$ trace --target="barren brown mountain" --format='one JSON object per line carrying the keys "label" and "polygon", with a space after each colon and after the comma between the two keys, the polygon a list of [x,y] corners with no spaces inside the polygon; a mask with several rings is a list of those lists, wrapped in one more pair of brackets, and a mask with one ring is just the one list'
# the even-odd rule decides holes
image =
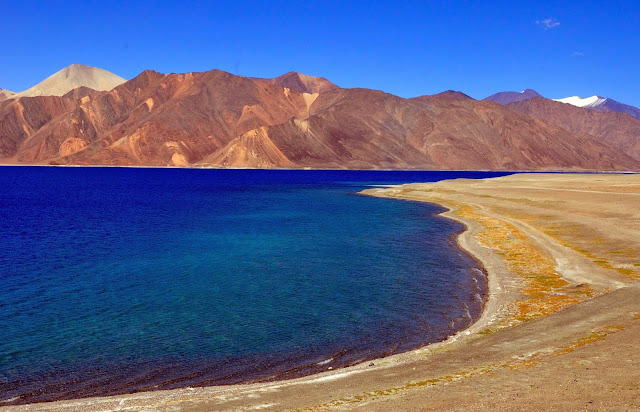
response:
{"label": "barren brown mountain", "polygon": [[613,111],[599,112],[539,97],[535,97],[528,100],[509,104],[505,107],[518,111],[554,124],[574,133],[586,133],[594,136],[625,152],[640,161],[640,120],[627,114]]}
{"label": "barren brown mountain", "polygon": [[272,79],[267,79],[268,82],[275,85],[288,88],[299,92],[312,94],[317,93],[321,93],[340,88],[323,77],[318,77],[310,76],[300,73],[294,72],[290,72]]}
{"label": "barren brown mountain", "polygon": [[11,98],[15,96],[15,93],[5,89],[0,88],[0,102],[7,99]]}
{"label": "barren brown mountain", "polygon": [[[62,97],[51,99],[67,109],[38,128],[31,128],[19,148],[12,153],[2,153],[6,157],[13,156],[17,162],[82,164],[184,166],[198,161],[226,144],[233,138],[247,131],[266,125],[281,123],[294,116],[305,117],[311,101],[300,93],[269,84],[265,81],[246,78],[215,70],[211,72],[167,75],[148,71],[108,92],[92,92],[86,89],[76,90]],[[0,123],[9,125],[16,130],[23,129],[21,119],[8,117],[4,112],[17,111],[26,97],[6,102],[8,107],[0,106]],[[14,133],[2,133],[0,140],[11,140]]]}
{"label": "barren brown mountain", "polygon": [[33,98],[29,97],[6,100],[0,103],[0,158],[11,158],[21,151],[24,144],[40,130],[44,128],[57,117],[74,109],[75,105],[74,101],[70,99],[51,96]]}
{"label": "barren brown mountain", "polygon": [[638,161],[588,134],[571,132],[492,102],[474,100],[459,92],[446,92],[438,95],[407,99],[368,89],[341,89],[325,80],[292,72],[275,79],[252,79],[214,70],[209,72],[166,75],[149,70],[109,91],[100,92],[84,87],[73,90],[60,97],[16,98],[0,103],[0,155],[6,163],[116,165],[311,168],[379,168],[533,170],[638,170]]}
{"label": "barren brown mountain", "polygon": [[[223,152],[228,149],[245,152],[253,151],[254,157],[262,159],[262,163],[278,167],[278,159],[282,156],[299,167],[358,168],[490,169],[505,170],[542,170],[563,169],[622,170],[636,167],[637,163],[631,158],[585,134],[574,134],[555,126],[507,109],[497,103],[474,100],[459,92],[450,92],[413,99],[404,99],[381,92],[364,89],[338,89],[320,95],[311,107],[309,119],[291,119],[284,123],[262,128],[258,134],[263,146],[278,148],[278,157],[272,151],[260,152],[255,143],[256,136],[243,135],[204,161],[215,166],[223,158],[222,166],[242,166],[224,157]],[[242,148],[250,144],[252,149]]]}

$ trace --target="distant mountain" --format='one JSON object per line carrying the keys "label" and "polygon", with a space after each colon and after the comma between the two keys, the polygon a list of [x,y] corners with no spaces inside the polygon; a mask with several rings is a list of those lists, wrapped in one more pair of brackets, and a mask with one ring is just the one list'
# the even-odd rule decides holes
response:
{"label": "distant mountain", "polygon": [[535,97],[542,97],[539,93],[534,90],[530,89],[525,90],[521,92],[508,91],[506,92],[500,92],[492,95],[484,99],[505,105],[511,103],[526,100]]}
{"label": "distant mountain", "polygon": [[15,93],[5,89],[0,88],[0,101],[1,101],[12,98],[14,95],[15,97]]}
{"label": "distant mountain", "polygon": [[578,96],[574,96],[565,98],[557,99],[551,99],[558,102],[571,104],[571,105],[584,108],[592,108],[600,106],[608,99],[598,96],[594,95],[594,96],[587,98],[582,98]]}
{"label": "distant mountain", "polygon": [[14,97],[55,96],[62,96],[74,89],[81,87],[85,87],[100,91],[106,91],[110,90],[126,81],[125,79],[103,69],[77,64],[73,64],[50,76],[36,85],[26,90],[16,94]]}
{"label": "distant mountain", "polygon": [[538,97],[523,101],[509,104],[505,107],[559,126],[573,133],[587,133],[613,146],[640,161],[640,120],[626,114],[615,111],[601,112],[594,111],[588,104],[598,103],[598,99],[592,99],[588,103],[583,99],[577,103],[585,104],[585,108],[570,104],[562,104],[561,102]]}
{"label": "distant mountain", "polygon": [[[222,149],[245,153],[253,152],[255,157],[270,158],[274,167],[283,167],[276,163],[275,152],[296,167],[365,169],[550,170],[602,170],[636,168],[639,162],[586,134],[574,134],[558,127],[508,109],[494,103],[465,98],[458,93],[447,93],[410,99],[405,99],[378,91],[363,89],[337,89],[320,95],[311,107],[308,119],[290,119],[284,123],[265,127],[238,137]],[[201,163],[214,166],[223,158],[218,151],[213,157],[206,159]],[[240,167],[242,163],[228,163],[224,166]],[[265,148],[262,152],[258,151],[260,146]]]}
{"label": "distant mountain", "polygon": [[421,96],[414,99],[426,99],[430,98],[434,96],[447,97],[452,99],[459,100],[473,99],[469,96],[459,91],[451,90],[446,90],[446,91],[436,94],[432,96]]}
{"label": "distant mountain", "polygon": [[560,99],[552,99],[562,103],[567,103],[576,106],[599,112],[609,112],[613,111],[628,114],[640,120],[640,109],[636,107],[618,102],[612,99],[595,95],[587,98],[582,98],[578,96],[574,96]]}
{"label": "distant mountain", "polygon": [[266,79],[269,83],[296,91],[300,93],[306,93],[310,94],[321,93],[340,88],[323,77],[316,77],[294,72],[290,72],[272,79]]}
{"label": "distant mountain", "polygon": [[34,164],[283,168],[521,170],[640,170],[640,162],[603,140],[586,133],[574,133],[556,125],[489,101],[477,101],[459,92],[448,91],[436,95],[407,99],[370,89],[342,89],[323,79],[291,72],[275,79],[247,78],[216,70],[200,73],[168,74],[147,71],[109,91],[97,91],[87,86],[75,88],[64,95],[13,99],[0,102],[0,158],[5,162]]}
{"label": "distant mountain", "polygon": [[[640,109],[636,107],[618,102],[609,98],[595,95],[587,98],[583,98],[575,96],[558,99],[551,99],[558,102],[565,103],[575,106],[598,112],[609,112],[613,111],[628,114],[640,120]],[[522,92],[500,92],[483,99],[496,102],[505,105],[517,102],[528,100],[535,97],[544,97],[532,89],[527,89]]]}

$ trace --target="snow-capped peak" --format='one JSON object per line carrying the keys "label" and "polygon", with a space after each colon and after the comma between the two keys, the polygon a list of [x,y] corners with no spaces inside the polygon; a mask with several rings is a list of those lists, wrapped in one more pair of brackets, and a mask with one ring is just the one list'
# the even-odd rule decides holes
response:
{"label": "snow-capped peak", "polygon": [[566,103],[579,107],[587,108],[591,108],[601,106],[608,99],[595,95],[587,98],[582,98],[578,96],[574,96],[560,99],[552,99],[559,102]]}

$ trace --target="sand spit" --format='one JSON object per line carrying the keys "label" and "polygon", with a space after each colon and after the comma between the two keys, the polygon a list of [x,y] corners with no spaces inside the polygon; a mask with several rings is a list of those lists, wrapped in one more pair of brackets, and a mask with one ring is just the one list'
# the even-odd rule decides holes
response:
{"label": "sand spit", "polygon": [[640,351],[640,229],[640,175],[546,174],[523,174],[479,181],[462,179],[428,184],[413,184],[365,191],[368,195],[439,203],[451,209],[445,215],[464,222],[468,228],[458,241],[481,261],[489,273],[490,295],[481,319],[468,330],[462,332],[447,341],[361,365],[284,382],[185,389],[7,407],[7,410],[51,411],[162,410],[204,411],[215,410],[530,410],[626,410],[640,408]]}

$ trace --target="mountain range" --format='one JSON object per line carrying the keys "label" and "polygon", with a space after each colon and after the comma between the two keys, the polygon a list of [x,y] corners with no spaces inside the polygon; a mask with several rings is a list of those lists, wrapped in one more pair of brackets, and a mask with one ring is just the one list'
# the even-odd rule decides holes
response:
{"label": "mountain range", "polygon": [[585,109],[574,105],[537,97],[505,105],[510,109],[526,114],[549,123],[557,124],[564,129],[574,133],[584,133],[596,137],[601,141],[606,142],[635,158],[640,160],[640,120],[622,112],[614,111],[599,112]]}
{"label": "mountain range", "polygon": [[619,112],[599,112],[546,99],[531,90],[515,94],[528,96],[523,100],[509,93],[499,96],[500,104],[488,99],[477,101],[462,93],[453,91],[407,99],[374,90],[341,88],[326,79],[293,72],[271,79],[247,78],[216,70],[198,73],[164,74],[148,70],[128,81],[103,70],[80,65],[71,65],[24,92],[6,95],[0,102],[0,163],[20,164],[288,168],[523,170],[640,170],[640,120]]}
{"label": "mountain range", "polygon": [[516,102],[526,100],[535,97],[542,97],[539,93],[531,89],[527,89],[521,92],[508,91],[504,92],[499,92],[484,99],[487,100],[492,101],[503,105]]}
{"label": "mountain range", "polygon": [[[640,109],[633,106],[621,103],[613,99],[595,95],[587,98],[575,96],[557,99],[551,99],[556,101],[598,112],[618,112],[628,114],[640,120]],[[544,97],[537,92],[531,89],[527,89],[522,92],[499,92],[484,99],[505,105],[522,101],[537,97]]]}

